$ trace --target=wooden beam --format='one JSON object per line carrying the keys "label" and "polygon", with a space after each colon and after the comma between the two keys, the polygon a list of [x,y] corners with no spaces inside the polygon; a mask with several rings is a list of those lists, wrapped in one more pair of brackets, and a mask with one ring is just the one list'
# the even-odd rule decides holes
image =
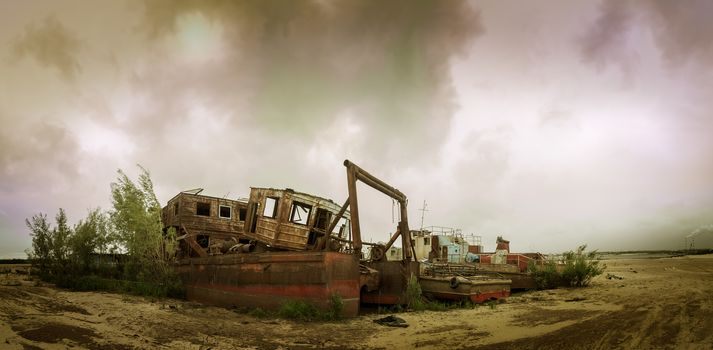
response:
{"label": "wooden beam", "polygon": [[187,241],[189,245],[200,257],[204,257],[208,256],[208,253],[197,243],[195,239],[195,235],[191,235],[187,229],[183,226],[181,226],[181,227],[185,233],[186,232],[185,240]]}
{"label": "wooden beam", "polygon": [[349,198],[347,198],[342,206],[328,227],[324,238],[321,242],[319,246],[318,250],[322,250],[328,247],[329,240],[332,232],[346,211],[346,210],[349,205]]}
{"label": "wooden beam", "polygon": [[354,254],[360,255],[362,246],[360,230],[356,183],[357,178],[356,174],[356,170],[352,163],[346,166],[347,170],[347,179],[349,198],[348,198],[350,210],[351,222],[351,230]]}

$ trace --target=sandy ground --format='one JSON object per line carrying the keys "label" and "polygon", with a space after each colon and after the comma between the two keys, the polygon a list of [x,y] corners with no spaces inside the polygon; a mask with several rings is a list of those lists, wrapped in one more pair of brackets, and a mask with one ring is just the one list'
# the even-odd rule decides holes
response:
{"label": "sandy ground", "polygon": [[[105,293],[70,292],[47,286],[37,286],[25,276],[0,275],[0,349],[312,349],[316,348],[389,349],[614,349],[713,349],[713,255],[674,258],[607,260],[605,274],[595,279],[590,287],[520,293],[493,307],[487,306],[441,312],[408,312],[396,314],[410,323],[408,328],[392,328],[376,324],[373,320],[386,315],[374,313],[343,321],[324,323],[301,323],[278,319],[260,319],[232,311],[179,300],[152,301],[145,298]],[[607,273],[624,277],[620,280],[605,278]]]}

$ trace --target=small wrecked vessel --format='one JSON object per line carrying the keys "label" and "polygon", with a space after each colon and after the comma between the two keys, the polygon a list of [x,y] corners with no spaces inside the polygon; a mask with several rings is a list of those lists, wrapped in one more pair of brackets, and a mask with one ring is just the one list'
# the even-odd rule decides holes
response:
{"label": "small wrecked vessel", "polygon": [[469,300],[475,303],[482,303],[488,301],[502,299],[506,298],[510,296],[511,280],[500,278],[494,278],[486,276],[420,276],[419,281],[423,295],[429,298],[456,301]]}

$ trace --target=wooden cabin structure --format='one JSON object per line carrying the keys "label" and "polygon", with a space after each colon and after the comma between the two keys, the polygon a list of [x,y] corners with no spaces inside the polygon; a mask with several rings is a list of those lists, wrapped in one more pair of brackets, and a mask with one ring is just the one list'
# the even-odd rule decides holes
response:
{"label": "wooden cabin structure", "polygon": [[222,247],[224,242],[232,242],[236,244],[241,241],[247,211],[247,202],[244,201],[201,195],[202,189],[181,192],[172,198],[162,210],[162,220],[165,233],[171,227],[175,228],[179,245],[178,257],[191,257],[198,256],[203,257],[216,252],[216,247]]}
{"label": "wooden cabin structure", "polygon": [[[273,249],[296,250],[322,250],[341,251],[343,243],[351,242],[349,212],[340,210],[341,206],[331,200],[304,193],[297,192],[291,189],[257,188],[251,188],[250,196],[247,206],[247,216],[244,237],[264,244]],[[341,215],[328,236],[327,231],[332,221]],[[325,245],[325,240],[329,240],[331,244]]]}

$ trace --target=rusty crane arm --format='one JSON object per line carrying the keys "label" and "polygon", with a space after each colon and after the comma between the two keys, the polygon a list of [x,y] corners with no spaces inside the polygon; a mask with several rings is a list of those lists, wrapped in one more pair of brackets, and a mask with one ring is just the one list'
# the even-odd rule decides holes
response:
{"label": "rusty crane arm", "polygon": [[353,240],[353,246],[355,253],[361,252],[362,242],[361,237],[357,195],[356,182],[358,180],[392,198],[399,202],[401,218],[396,231],[386,247],[387,251],[400,234],[402,241],[403,257],[406,261],[411,260],[412,251],[410,237],[410,231],[408,226],[407,203],[407,197],[400,191],[365,171],[355,164],[345,159],[344,164],[347,170],[347,180],[349,196],[348,203],[350,209],[351,221],[351,229]]}

